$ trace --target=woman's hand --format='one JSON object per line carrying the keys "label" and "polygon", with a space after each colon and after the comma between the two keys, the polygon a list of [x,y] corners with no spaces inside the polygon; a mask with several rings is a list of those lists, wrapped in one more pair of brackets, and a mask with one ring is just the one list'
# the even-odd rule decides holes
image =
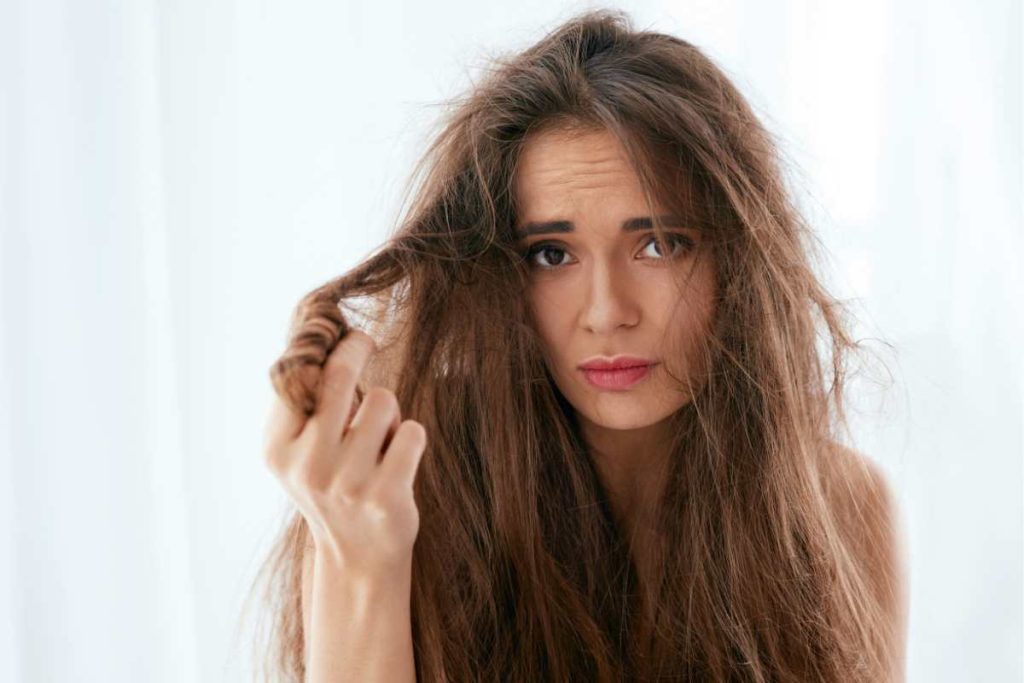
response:
{"label": "woman's hand", "polygon": [[356,385],[369,358],[376,350],[375,340],[360,330],[353,329],[340,341],[325,362],[317,408],[308,420],[290,410],[276,395],[265,428],[264,449],[267,465],[281,482],[307,521],[318,551],[355,576],[374,577],[408,568],[419,527],[419,516],[413,493],[413,483],[427,440],[424,425],[412,419],[401,421],[399,404],[393,392],[379,385],[369,389],[360,405],[355,402]]}

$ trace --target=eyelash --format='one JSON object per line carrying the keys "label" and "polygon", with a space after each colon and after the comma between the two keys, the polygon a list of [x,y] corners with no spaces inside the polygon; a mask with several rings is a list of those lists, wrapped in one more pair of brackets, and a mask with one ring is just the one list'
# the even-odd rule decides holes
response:
{"label": "eyelash", "polygon": [[[532,245],[523,252],[523,258],[529,262],[529,266],[544,270],[557,270],[567,264],[560,264],[548,266],[544,266],[537,264],[533,261],[533,256],[537,253],[553,248],[559,251],[568,251],[559,245],[563,243],[547,241],[548,242],[540,242]],[[668,234],[669,241],[685,246],[682,251],[669,257],[661,257],[662,259],[679,257],[684,253],[690,250],[694,247],[693,241],[689,238],[683,235],[677,234]],[[645,249],[652,243],[657,242],[657,236],[652,236],[649,241],[645,243],[643,248]]]}

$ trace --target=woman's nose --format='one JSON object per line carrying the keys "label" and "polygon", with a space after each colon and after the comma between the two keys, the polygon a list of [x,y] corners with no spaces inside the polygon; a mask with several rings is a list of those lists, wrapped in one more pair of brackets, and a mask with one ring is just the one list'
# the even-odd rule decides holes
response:
{"label": "woman's nose", "polygon": [[639,322],[640,308],[636,293],[624,275],[615,272],[613,266],[598,263],[593,266],[585,285],[584,308],[581,314],[582,324],[590,331],[597,333],[608,333],[621,326],[631,327]]}

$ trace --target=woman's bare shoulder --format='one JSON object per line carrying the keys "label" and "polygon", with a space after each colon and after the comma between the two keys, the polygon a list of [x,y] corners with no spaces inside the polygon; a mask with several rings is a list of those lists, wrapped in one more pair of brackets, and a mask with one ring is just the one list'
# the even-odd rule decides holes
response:
{"label": "woman's bare shoulder", "polygon": [[908,608],[907,573],[907,549],[901,514],[893,488],[883,469],[872,459],[848,447],[836,445],[834,478],[828,487],[831,491],[830,497],[836,506],[837,517],[872,583],[872,588],[889,621],[896,639],[893,645],[892,680],[902,680]]}
{"label": "woman's bare shoulder", "polygon": [[841,517],[854,523],[865,532],[874,532],[874,540],[879,541],[890,532],[897,531],[899,513],[893,489],[885,472],[875,461],[853,449],[839,444],[834,444],[830,470],[832,475],[826,485],[832,503]]}

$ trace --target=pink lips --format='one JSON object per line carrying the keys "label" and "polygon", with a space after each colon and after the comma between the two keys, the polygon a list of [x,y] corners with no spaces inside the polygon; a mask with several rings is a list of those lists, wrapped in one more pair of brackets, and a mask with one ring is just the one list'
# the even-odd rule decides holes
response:
{"label": "pink lips", "polygon": [[606,389],[626,389],[637,383],[647,375],[651,366],[636,366],[619,370],[583,370],[585,377],[594,386]]}
{"label": "pink lips", "polygon": [[578,366],[590,384],[601,389],[627,389],[638,383],[649,374],[650,370],[656,363],[647,359],[625,356],[618,356],[610,359],[602,357],[595,358]]}

